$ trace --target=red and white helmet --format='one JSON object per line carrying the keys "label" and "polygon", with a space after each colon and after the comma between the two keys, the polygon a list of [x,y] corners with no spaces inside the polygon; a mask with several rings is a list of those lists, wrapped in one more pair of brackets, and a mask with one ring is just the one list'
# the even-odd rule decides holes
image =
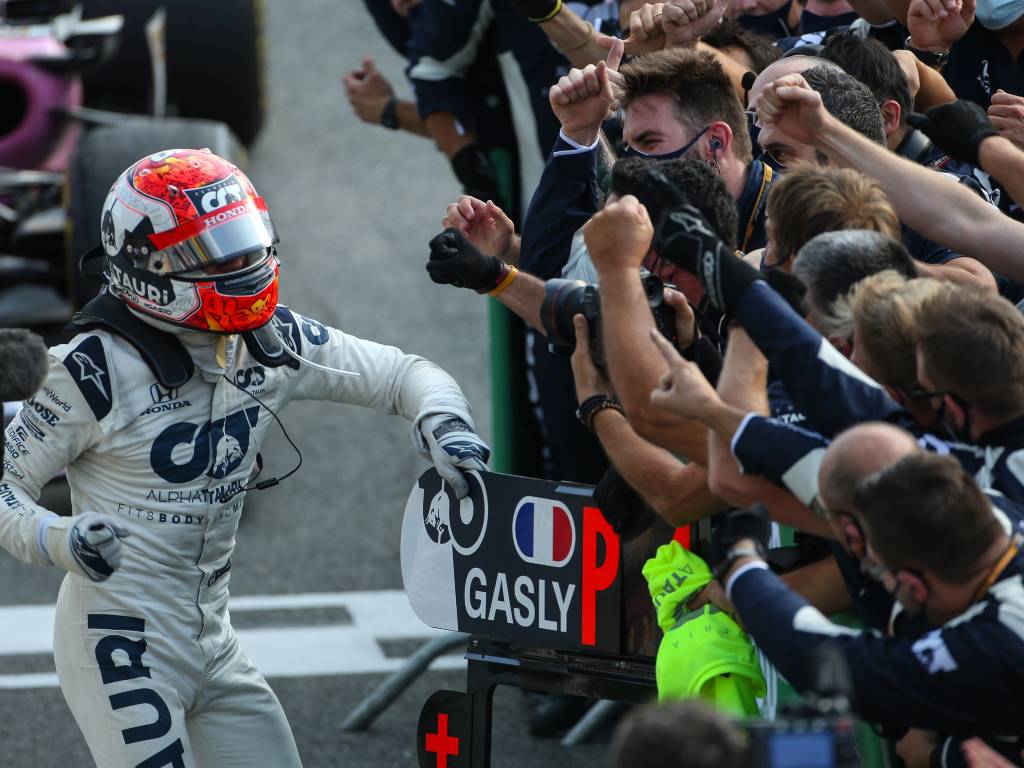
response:
{"label": "red and white helmet", "polygon": [[149,155],[128,168],[113,184],[104,204],[101,220],[102,247],[106,255],[104,274],[109,290],[131,308],[168,323],[187,328],[216,333],[235,333],[253,330],[270,322],[278,302],[279,265],[274,246],[278,239],[265,203],[241,169],[206,149],[173,149]]}

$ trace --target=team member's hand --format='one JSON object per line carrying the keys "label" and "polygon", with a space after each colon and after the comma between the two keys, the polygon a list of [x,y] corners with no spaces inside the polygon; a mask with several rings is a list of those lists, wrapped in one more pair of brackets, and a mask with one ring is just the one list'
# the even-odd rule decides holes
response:
{"label": "team member's hand", "polygon": [[389,99],[395,95],[392,86],[384,76],[377,70],[373,59],[367,55],[363,59],[361,68],[343,76],[342,80],[348,100],[353,110],[362,121],[372,124],[380,124],[383,111]]}
{"label": "team member's hand", "polygon": [[624,52],[632,55],[638,55],[660,50],[664,47],[666,42],[665,31],[663,27],[665,3],[647,3],[631,13],[628,24],[629,34],[624,43]]}
{"label": "team member's hand", "polygon": [[716,577],[724,585],[732,566],[730,551],[734,546],[751,547],[757,552],[757,556],[763,559],[766,554],[771,532],[771,520],[767,508],[759,503],[749,508],[729,510],[719,513],[716,517],[708,559],[708,563]]}
{"label": "team member's hand", "polygon": [[46,553],[52,563],[95,582],[104,581],[120,567],[122,559],[122,539],[128,536],[128,531],[113,518],[107,515],[91,512],[87,512],[73,517],[49,517],[40,523],[45,527],[39,539],[44,545]]}
{"label": "team member's hand", "polygon": [[712,604],[739,622],[739,618],[736,614],[736,610],[734,605],[725,594],[724,588],[718,581],[712,580],[702,589],[690,598],[686,603],[687,608],[692,611],[702,607],[707,604]]}
{"label": "team member's hand", "polygon": [[980,145],[986,138],[1000,135],[982,108],[975,103],[965,100],[958,100],[930,108],[923,114],[912,113],[906,118],[909,124],[925,133],[937,146],[956,159],[977,166],[979,162],[978,154]]}
{"label": "team member's hand", "polygon": [[431,458],[440,476],[451,485],[458,498],[464,498],[469,492],[469,486],[462,474],[463,470],[486,471],[490,452],[489,447],[464,420],[456,416],[442,415],[424,419],[421,428],[428,444]]}
{"label": "team member's hand", "polygon": [[759,97],[756,104],[758,119],[765,124],[772,124],[797,142],[812,145],[826,126],[829,115],[822,103],[821,96],[810,87],[801,75],[793,74],[781,77],[769,84]]}
{"label": "team member's hand", "polygon": [[617,71],[623,52],[622,43],[612,46],[606,61],[580,69],[574,68],[550,88],[549,99],[553,112],[561,124],[565,135],[582,146],[589,146],[597,140],[602,122],[608,117],[615,97],[609,77],[609,70]]}
{"label": "team member's hand", "polygon": [[481,253],[503,259],[507,259],[511,253],[515,231],[513,221],[492,201],[484,201],[464,194],[454,203],[447,206],[446,214],[441,223],[442,227],[459,230]]}
{"label": "team member's hand", "polygon": [[619,267],[639,268],[650,248],[653,235],[653,227],[646,209],[635,196],[627,195],[618,200],[607,204],[584,225],[584,239],[592,259],[598,270]]}
{"label": "team member's hand", "polygon": [[582,314],[576,314],[573,319],[576,341],[575,349],[571,357],[571,363],[576,392],[577,402],[581,404],[590,397],[600,394],[610,395],[611,389],[605,377],[593,362],[590,350],[589,330],[586,319]]}
{"label": "team member's hand", "polygon": [[910,91],[912,104],[916,98],[921,86],[920,73],[918,67],[919,60],[911,51],[904,49],[899,49],[892,52],[904,73],[906,77]]}
{"label": "team member's hand", "polygon": [[1000,135],[1014,143],[1019,148],[1024,149],[1024,97],[1008,93],[1000,89],[991,98],[991,102],[988,112],[988,116],[993,126],[998,130]]}
{"label": "team member's hand", "polygon": [[430,254],[426,268],[431,278],[435,283],[452,285],[472,289],[480,293],[487,293],[497,287],[509,272],[511,268],[498,258],[481,253],[463,234],[455,229],[449,228],[432,239],[429,244]]}
{"label": "team member's hand", "polygon": [[932,731],[911,728],[897,743],[896,748],[897,755],[901,758],[907,768],[928,768],[931,764],[931,755],[940,740],[938,734]]}
{"label": "team member's hand", "polygon": [[664,32],[666,47],[684,47],[694,45],[701,37],[719,24],[729,0],[669,0],[663,4],[662,15],[662,28]]}
{"label": "team member's hand", "polygon": [[720,402],[719,396],[695,363],[685,360],[667,340],[655,329],[650,329],[650,336],[666,361],[669,369],[662,377],[657,388],[650,393],[651,404],[683,418],[699,418]]}
{"label": "team member's hand", "polygon": [[961,39],[974,21],[976,0],[911,0],[907,14],[907,27],[910,33],[911,47],[928,52],[945,52]]}
{"label": "team member's hand", "polygon": [[995,751],[979,738],[975,737],[962,743],[962,753],[969,768],[1014,768],[1014,764]]}
{"label": "team member's hand", "polygon": [[696,339],[695,318],[693,310],[684,294],[680,291],[672,289],[666,286],[664,290],[664,302],[670,306],[673,310],[679,349],[685,350],[691,346]]}

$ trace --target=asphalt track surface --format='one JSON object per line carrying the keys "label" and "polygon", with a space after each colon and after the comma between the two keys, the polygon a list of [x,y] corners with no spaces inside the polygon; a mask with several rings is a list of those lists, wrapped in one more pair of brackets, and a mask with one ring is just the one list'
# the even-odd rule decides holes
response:
{"label": "asphalt track surface", "polygon": [[[406,95],[400,61],[380,38],[358,0],[271,1],[266,3],[271,107],[268,123],[249,160],[250,175],[270,206],[281,239],[283,302],[343,330],[419,353],[443,366],[457,378],[472,402],[480,432],[489,437],[490,413],[485,303],[476,294],[430,283],[423,269],[427,240],[438,231],[443,208],[458,192],[445,160],[423,139],[360,124],[346,105],[338,78],[368,52]],[[233,561],[232,593],[264,605],[247,627],[272,627],[287,639],[294,614],[272,608],[273,596],[401,589],[399,535],[404,498],[426,464],[412,452],[406,421],[346,406],[297,402],[282,414],[287,430],[302,450],[303,469],[276,489],[249,495]],[[274,676],[267,666],[296,672],[287,640],[266,643],[264,668],[286,711],[306,766],[415,766],[415,726],[421,705],[434,689],[464,689],[464,674],[457,669],[427,672],[366,734],[342,734],[338,724],[356,703],[382,679],[381,672],[333,674],[328,670],[373,667],[334,648],[329,632],[317,651],[300,659],[324,668],[307,676]],[[24,649],[0,648],[0,678],[9,682],[0,689],[0,766],[90,766],[89,753],[57,688],[45,683],[54,672],[45,617]],[[569,749],[525,735],[523,697],[513,689],[497,690],[493,766],[602,766],[603,745]],[[0,647],[17,627],[35,627],[25,617],[54,602],[61,575],[55,570],[24,565],[0,552]],[[300,622],[321,629],[346,618],[314,595]],[[281,474],[293,466],[293,454],[279,438],[268,452],[267,474]],[[369,656],[402,656],[416,641],[383,641]],[[41,688],[25,683],[31,673],[40,676]],[[381,612],[396,602],[380,600]]]}

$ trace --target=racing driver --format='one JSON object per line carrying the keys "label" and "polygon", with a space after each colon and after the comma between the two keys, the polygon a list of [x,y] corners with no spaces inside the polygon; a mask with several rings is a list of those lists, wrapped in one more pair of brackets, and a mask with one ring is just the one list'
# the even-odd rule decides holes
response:
{"label": "racing driver", "polygon": [[[23,561],[66,568],[56,607],[54,653],[61,689],[99,767],[298,766],[301,762],[283,710],[266,681],[241,651],[227,611],[230,561],[246,489],[277,483],[258,479],[258,449],[280,408],[292,400],[311,399],[356,404],[410,419],[414,444],[462,497],[469,489],[460,469],[484,469],[490,450],[474,432],[468,404],[453,378],[427,360],[332,329],[278,305],[277,237],[264,202],[239,168],[206,150],[174,149],[145,157],[126,170],[111,187],[101,215],[101,245],[83,261],[101,267],[106,289],[75,316],[76,337],[51,349],[47,380],[6,429],[5,475],[0,486],[0,544]],[[65,466],[72,492],[73,517],[61,517],[35,504],[42,486]]]}

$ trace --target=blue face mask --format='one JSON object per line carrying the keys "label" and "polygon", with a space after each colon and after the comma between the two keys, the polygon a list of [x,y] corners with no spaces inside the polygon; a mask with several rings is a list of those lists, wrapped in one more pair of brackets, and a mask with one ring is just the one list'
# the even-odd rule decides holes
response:
{"label": "blue face mask", "polygon": [[825,16],[809,12],[805,10],[800,14],[800,33],[805,34],[826,31],[838,27],[847,26],[853,23],[859,16],[854,12],[832,16]]}
{"label": "blue face mask", "polygon": [[780,8],[763,15],[742,14],[737,17],[737,23],[744,29],[774,39],[790,36],[792,33],[788,26],[788,18],[790,10],[790,3],[786,3]]}
{"label": "blue face mask", "polygon": [[978,0],[976,10],[976,19],[985,28],[991,30],[998,30],[1006,28],[1017,20],[1024,12],[1024,4],[1017,0]]}
{"label": "blue face mask", "polygon": [[623,149],[622,157],[638,157],[663,161],[676,159],[681,157],[692,148],[695,143],[709,130],[710,126],[706,126],[690,141],[681,148],[677,150],[659,154],[648,154],[628,146]]}

